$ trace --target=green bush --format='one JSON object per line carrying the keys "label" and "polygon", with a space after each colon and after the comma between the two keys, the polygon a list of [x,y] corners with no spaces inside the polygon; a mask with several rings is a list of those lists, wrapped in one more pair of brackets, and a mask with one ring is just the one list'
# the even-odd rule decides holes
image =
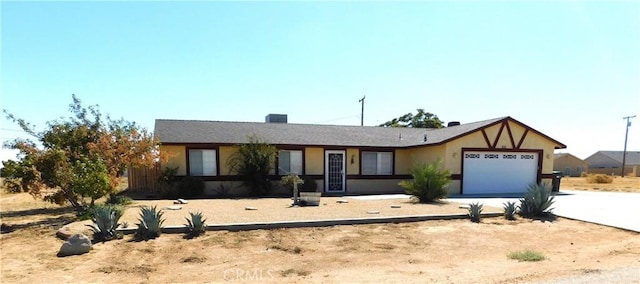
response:
{"label": "green bush", "polygon": [[442,168],[440,159],[439,159],[433,163],[416,163],[410,171],[410,172],[414,179],[406,181],[402,181],[398,184],[405,189],[406,193],[412,195],[417,198],[419,202],[424,203],[432,202],[447,197],[447,188],[446,188],[450,181],[450,172],[447,170]]}
{"label": "green bush", "polygon": [[515,202],[509,201],[505,203],[503,203],[504,215],[505,219],[510,220],[515,220],[515,215],[517,212],[517,208],[518,208]]}
{"label": "green bush", "polygon": [[608,175],[602,174],[590,174],[589,176],[588,174],[586,179],[588,183],[604,184],[608,184],[613,182],[613,177]]}
{"label": "green bush", "polygon": [[109,194],[106,204],[115,205],[128,205],[132,203],[132,199],[130,197],[122,195],[115,194],[111,193],[112,194]]}
{"label": "green bush", "polygon": [[468,216],[469,216],[471,221],[475,223],[479,223],[481,220],[481,215],[483,208],[483,204],[477,203],[471,203],[470,205],[469,203]]}
{"label": "green bush", "polygon": [[542,217],[551,215],[553,208],[550,208],[554,202],[554,198],[551,194],[551,190],[546,183],[538,184],[534,183],[528,186],[528,190],[525,195],[523,199],[520,199],[520,214],[524,217]]}
{"label": "green bush", "polygon": [[157,181],[157,185],[161,196],[166,199],[189,198],[199,197],[204,194],[205,184],[201,177],[190,176],[180,177],[176,176],[178,168],[165,168],[161,173]]}
{"label": "green bush", "polygon": [[242,144],[237,146],[237,151],[228,159],[228,164],[232,171],[237,173],[242,179],[244,186],[246,186],[252,196],[263,196],[269,193],[272,189],[271,185],[270,174],[275,164],[275,160],[277,153],[277,148],[265,141],[260,139],[256,136],[248,136],[248,144]]}
{"label": "green bush", "polygon": [[205,233],[206,229],[206,223],[205,225],[206,220],[201,212],[197,212],[197,213],[190,212],[190,218],[185,218],[187,222],[188,223],[184,225],[187,227],[187,238],[194,238],[199,236]]}
{"label": "green bush", "polygon": [[160,236],[163,222],[164,223],[163,213],[161,210],[157,210],[156,206],[150,207],[146,206],[141,208],[137,226],[138,226],[135,235],[135,240],[145,240],[154,239]]}
{"label": "green bush", "polygon": [[528,250],[524,250],[522,251],[518,251],[512,252],[507,255],[510,259],[515,259],[520,261],[524,261],[531,262],[540,261],[545,259],[545,256],[541,253],[536,251]]}
{"label": "green bush", "polygon": [[116,230],[119,225],[118,221],[122,217],[123,213],[123,209],[119,207],[111,205],[97,205],[91,210],[92,216],[93,225],[87,225],[91,230],[93,234],[93,240],[97,242],[104,241],[108,241],[116,238],[120,238],[122,236]]}

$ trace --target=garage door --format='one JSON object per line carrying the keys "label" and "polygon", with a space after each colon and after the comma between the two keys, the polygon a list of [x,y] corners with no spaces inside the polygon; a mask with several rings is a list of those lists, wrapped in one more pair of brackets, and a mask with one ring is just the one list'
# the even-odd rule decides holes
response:
{"label": "garage door", "polygon": [[537,181],[538,163],[538,152],[498,152],[476,151],[465,151],[464,156],[462,188],[463,194],[513,193],[519,193],[526,192],[528,185]]}

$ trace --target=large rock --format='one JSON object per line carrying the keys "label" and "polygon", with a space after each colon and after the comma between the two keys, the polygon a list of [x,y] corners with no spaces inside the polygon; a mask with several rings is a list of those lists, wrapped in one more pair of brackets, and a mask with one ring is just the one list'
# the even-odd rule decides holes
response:
{"label": "large rock", "polygon": [[64,240],[68,240],[73,234],[69,226],[64,226],[62,227],[56,231],[56,236],[61,239]]}
{"label": "large rock", "polygon": [[87,253],[91,250],[92,246],[91,240],[87,236],[83,234],[75,234],[68,239],[61,247],[57,255],[59,257],[74,255],[79,255]]}

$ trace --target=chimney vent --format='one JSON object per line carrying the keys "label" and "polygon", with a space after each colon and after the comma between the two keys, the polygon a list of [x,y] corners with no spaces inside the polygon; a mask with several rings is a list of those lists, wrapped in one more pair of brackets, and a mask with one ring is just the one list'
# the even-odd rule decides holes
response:
{"label": "chimney vent", "polygon": [[268,123],[287,123],[287,115],[285,114],[268,114],[265,118],[265,122]]}
{"label": "chimney vent", "polygon": [[459,121],[452,121],[448,123],[447,126],[448,127],[457,126],[461,124]]}

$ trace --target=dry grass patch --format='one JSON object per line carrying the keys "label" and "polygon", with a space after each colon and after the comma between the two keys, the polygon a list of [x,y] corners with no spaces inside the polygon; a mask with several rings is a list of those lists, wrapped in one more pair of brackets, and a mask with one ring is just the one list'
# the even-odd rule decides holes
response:
{"label": "dry grass patch", "polygon": [[541,261],[545,259],[545,256],[541,253],[536,251],[530,250],[525,250],[521,251],[517,251],[509,253],[508,256],[511,259],[520,260],[518,261],[532,262]]}

